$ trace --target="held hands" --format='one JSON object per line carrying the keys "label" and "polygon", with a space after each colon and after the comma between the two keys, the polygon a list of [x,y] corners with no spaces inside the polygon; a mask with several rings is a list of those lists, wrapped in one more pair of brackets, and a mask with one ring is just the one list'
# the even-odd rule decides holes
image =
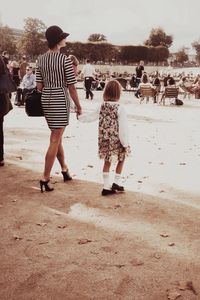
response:
{"label": "held hands", "polygon": [[123,147],[125,148],[125,150],[127,156],[131,155],[131,148],[129,144],[127,147]]}

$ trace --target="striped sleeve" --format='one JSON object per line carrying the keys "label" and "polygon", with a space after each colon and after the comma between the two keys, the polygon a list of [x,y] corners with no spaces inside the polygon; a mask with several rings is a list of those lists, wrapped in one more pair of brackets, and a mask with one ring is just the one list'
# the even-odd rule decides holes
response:
{"label": "striped sleeve", "polygon": [[67,85],[75,84],[77,82],[75,76],[71,61],[68,57],[65,57],[64,64],[65,72],[65,76]]}
{"label": "striped sleeve", "polygon": [[37,66],[36,71],[36,82],[41,83],[43,83],[43,78],[41,72],[39,68],[39,66]]}

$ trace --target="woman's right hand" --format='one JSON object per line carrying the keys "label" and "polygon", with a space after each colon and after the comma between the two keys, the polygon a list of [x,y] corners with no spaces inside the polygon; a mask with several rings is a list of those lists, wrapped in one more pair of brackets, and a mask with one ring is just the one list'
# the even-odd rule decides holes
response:
{"label": "woman's right hand", "polygon": [[77,119],[78,117],[78,116],[82,114],[82,110],[81,106],[76,106],[76,108],[75,108]]}

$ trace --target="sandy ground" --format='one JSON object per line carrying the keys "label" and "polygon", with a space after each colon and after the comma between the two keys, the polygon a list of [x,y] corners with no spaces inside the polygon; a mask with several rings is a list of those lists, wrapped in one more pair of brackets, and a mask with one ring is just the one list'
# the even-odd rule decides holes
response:
{"label": "sandy ground", "polygon": [[[200,299],[200,186],[199,182],[200,156],[200,100],[186,99],[183,107],[161,106],[151,103],[140,105],[131,92],[123,94],[122,101],[126,106],[129,120],[132,157],[127,160],[124,170],[123,179],[127,192],[123,194],[104,198],[100,194],[102,187],[101,171],[102,163],[97,157],[97,123],[82,124],[77,121],[74,114],[71,115],[71,122],[64,135],[64,146],[69,167],[74,178],[71,182],[63,183],[60,173],[59,164],[55,164],[52,174],[55,192],[40,194],[38,182],[42,172],[44,155],[48,144],[49,131],[43,118],[28,118],[22,108],[15,107],[5,119],[5,154],[6,166],[0,169],[0,216],[1,220],[0,261],[0,299],[75,299],[79,300],[100,299],[156,300],[169,299],[179,299],[192,300]],[[91,102],[84,100],[84,90],[78,90],[84,111],[92,111],[101,101],[102,92],[95,92],[95,100]]]}

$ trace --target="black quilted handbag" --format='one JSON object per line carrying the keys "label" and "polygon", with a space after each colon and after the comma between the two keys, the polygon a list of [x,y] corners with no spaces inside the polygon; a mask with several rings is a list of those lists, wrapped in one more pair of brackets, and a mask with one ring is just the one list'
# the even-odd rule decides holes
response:
{"label": "black quilted handbag", "polygon": [[35,89],[30,92],[27,93],[25,97],[25,109],[26,113],[28,116],[37,117],[44,116],[44,115],[41,103],[41,99],[42,93]]}

